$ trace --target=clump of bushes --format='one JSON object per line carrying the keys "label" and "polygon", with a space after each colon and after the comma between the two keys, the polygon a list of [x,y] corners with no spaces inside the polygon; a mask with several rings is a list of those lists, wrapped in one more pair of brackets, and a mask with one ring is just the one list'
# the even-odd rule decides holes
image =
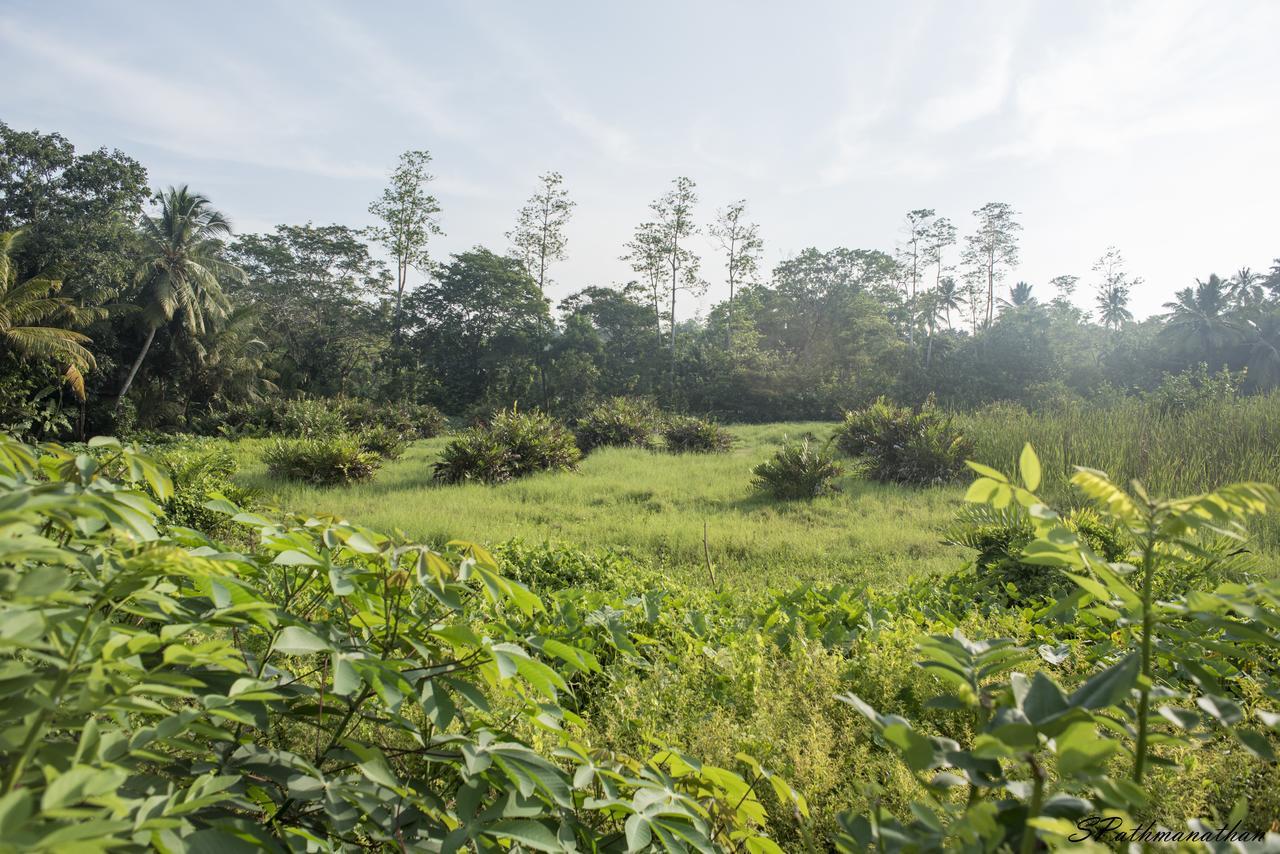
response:
{"label": "clump of bushes", "polygon": [[272,474],[292,480],[298,480],[318,485],[348,484],[373,477],[381,462],[378,456],[362,447],[360,441],[349,433],[311,438],[278,439],[268,449],[264,458]]}
{"label": "clump of bushes", "polygon": [[674,453],[712,453],[728,451],[732,443],[732,438],[728,432],[712,421],[691,416],[673,416],[662,425],[662,436],[668,451]]}
{"label": "clump of bushes", "polygon": [[280,414],[280,432],[293,437],[313,438],[330,436],[347,431],[349,425],[342,412],[329,401],[316,398],[298,398],[286,401]]}
{"label": "clump of bushes", "polygon": [[572,434],[564,425],[544,413],[535,410],[522,412],[514,408],[495,413],[488,424],[474,427],[462,433],[448,444],[434,468],[434,479],[446,483],[473,482],[498,483],[543,471],[566,471],[575,469],[582,455]]}
{"label": "clump of bushes", "polygon": [[447,420],[441,411],[432,405],[403,402],[376,402],[361,398],[343,398],[336,401],[338,408],[350,429],[357,430],[369,427],[377,427],[394,431],[405,439],[432,438],[444,432],[447,426]]}
{"label": "clump of bushes", "polygon": [[1196,366],[1178,373],[1164,373],[1158,387],[1147,395],[1147,399],[1164,415],[1182,415],[1198,408],[1223,406],[1238,396],[1245,379],[1245,371],[1231,372],[1224,366],[1218,373],[1210,373],[1208,364],[1201,362]]}
{"label": "clump of bushes", "polygon": [[254,403],[236,404],[220,414],[215,427],[217,433],[228,436],[252,436],[283,435],[295,437],[313,437],[360,431],[376,427],[394,431],[404,439],[430,438],[441,434],[447,428],[447,419],[435,406],[403,402],[377,402],[361,398],[302,398],[282,400],[276,399]]}
{"label": "clump of bushes", "polygon": [[464,482],[499,483],[507,481],[512,477],[511,452],[489,431],[482,427],[476,427],[463,432],[450,441],[433,467],[434,479],[443,483],[455,484]]}
{"label": "clump of bushes", "polygon": [[249,507],[255,496],[254,492],[235,483],[233,477],[238,469],[238,463],[227,449],[198,444],[177,443],[149,448],[156,460],[170,472],[174,492],[161,504],[165,524],[195,529],[214,536],[225,535],[234,530],[228,515],[205,507],[211,495],[218,494],[240,507]]}
{"label": "clump of bushes", "polygon": [[918,410],[902,407],[881,398],[865,409],[848,412],[835,437],[841,451],[865,462],[867,475],[878,481],[915,485],[938,484],[954,480],[964,472],[964,461],[972,456],[973,444],[953,423],[952,417],[938,409],[931,399]]}
{"label": "clump of bushes", "polygon": [[529,543],[516,539],[496,546],[492,552],[506,575],[538,592],[563,590],[570,588],[611,591],[622,589],[635,589],[650,577],[656,583],[658,574],[622,551],[612,548],[585,549],[570,544],[549,542]]}
{"label": "clump of bushes", "polygon": [[834,482],[845,470],[830,451],[829,442],[821,446],[813,446],[807,438],[798,442],[787,441],[772,457],[752,469],[753,478],[752,485],[757,489],[768,492],[778,499],[807,499],[840,491]]}
{"label": "clump of bushes", "polygon": [[375,423],[355,434],[361,448],[376,455],[383,460],[394,460],[402,456],[407,446],[404,435],[396,429]]}
{"label": "clump of bushes", "polygon": [[[1031,520],[1018,504],[998,509],[989,505],[965,504],[959,512],[955,523],[945,536],[947,542],[972,549],[978,553],[967,571],[981,590],[1001,590],[1007,605],[1045,597],[1055,598],[1071,591],[1076,586],[1059,568],[1025,562],[1024,550],[1036,537]],[[1080,508],[1063,518],[1064,527],[1077,533],[1095,554],[1107,562],[1123,561],[1129,550],[1125,536],[1119,528],[1106,522],[1091,508]]]}
{"label": "clump of bushes", "polygon": [[585,453],[599,447],[630,447],[651,448],[653,441],[653,436],[659,419],[658,412],[652,404],[646,401],[620,397],[614,397],[595,406],[579,421],[576,431],[577,444]]}

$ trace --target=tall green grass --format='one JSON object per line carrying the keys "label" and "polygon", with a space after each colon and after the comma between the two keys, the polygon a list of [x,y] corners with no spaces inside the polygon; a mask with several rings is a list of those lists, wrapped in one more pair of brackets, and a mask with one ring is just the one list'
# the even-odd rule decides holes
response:
{"label": "tall green grass", "polygon": [[[1280,485],[1280,393],[1200,406],[1181,413],[1163,412],[1157,403],[1128,400],[1101,407],[1075,407],[1034,414],[1014,405],[998,405],[958,418],[963,430],[976,442],[975,459],[1006,472],[1014,471],[1023,443],[1030,441],[1042,462],[1044,482],[1041,492],[1056,502],[1073,501],[1068,481],[1078,465],[1102,470],[1123,484],[1137,478],[1152,496],[1192,495],[1238,481],[1261,481]],[[1263,520],[1255,530],[1263,547],[1280,548],[1280,517]]]}
{"label": "tall green grass", "polygon": [[1280,483],[1280,394],[1245,398],[1225,405],[1203,406],[1181,414],[1163,413],[1153,404],[1130,400],[1102,408],[1080,407],[1045,413],[1030,413],[1018,406],[994,406],[959,419],[967,434],[975,440],[977,458],[982,462],[1012,471],[1024,442],[1030,441],[1038,452],[1049,489],[1063,489],[1077,465],[1101,469],[1122,482],[1137,478],[1154,494],[1167,495],[1195,493],[1245,479]]}

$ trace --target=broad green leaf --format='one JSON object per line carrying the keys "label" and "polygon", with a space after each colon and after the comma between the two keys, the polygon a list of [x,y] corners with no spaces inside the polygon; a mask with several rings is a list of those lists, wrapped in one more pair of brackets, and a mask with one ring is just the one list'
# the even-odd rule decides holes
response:
{"label": "broad green leaf", "polygon": [[308,629],[298,626],[287,626],[281,630],[276,639],[273,649],[279,652],[298,655],[331,650],[331,645],[316,635]]}
{"label": "broad green leaf", "polygon": [[972,460],[966,460],[964,464],[980,475],[1002,484],[1008,484],[1008,478],[1002,473],[995,469]]}
{"label": "broad green leaf", "polygon": [[525,819],[505,819],[493,823],[485,827],[484,832],[488,835],[516,841],[522,845],[537,851],[552,852],[560,852],[565,850],[555,834],[545,825],[537,821]]}
{"label": "broad green leaf", "polygon": [[1078,722],[1070,726],[1055,739],[1059,773],[1067,778],[1085,772],[1097,772],[1103,770],[1106,762],[1120,747],[1119,742],[1098,735],[1096,726],[1088,722]]}
{"label": "broad green leaf", "polygon": [[1140,660],[1136,654],[1131,654],[1112,666],[1094,675],[1072,694],[1068,701],[1070,705],[1092,710],[1101,709],[1113,706],[1128,698],[1136,683],[1140,668]]}
{"label": "broad green leaf", "polygon": [[1030,443],[1026,443],[1021,453],[1019,461],[1019,469],[1025,488],[1033,493],[1039,487],[1041,479],[1041,468],[1039,460]]}

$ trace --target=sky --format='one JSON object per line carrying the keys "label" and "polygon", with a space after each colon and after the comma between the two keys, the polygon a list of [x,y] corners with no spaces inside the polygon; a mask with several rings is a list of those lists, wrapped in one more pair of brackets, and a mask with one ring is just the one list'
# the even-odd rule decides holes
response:
{"label": "sky", "polygon": [[[988,201],[1007,201],[1021,214],[1021,262],[1007,281],[1026,280],[1045,299],[1053,275],[1081,275],[1078,303],[1089,303],[1093,262],[1116,245],[1141,283],[1132,294],[1136,315],[1156,313],[1173,292],[1215,272],[1268,268],[1280,252],[1275,206],[1280,184],[1280,62],[1275,52],[1280,2],[1235,0],[1132,2],[667,2],[235,2],[204,4],[0,0],[1,120],[16,128],[61,132],[81,149],[118,148],[143,162],[155,187],[184,183],[210,197],[242,233],[308,221],[362,226],[400,151],[430,150],[445,234],[431,249],[437,260],[477,245],[504,251],[515,214],[545,170],[558,170],[577,205],[568,232],[568,259],[552,268],[551,297],[632,278],[621,247],[676,175],[697,181],[703,226],[726,204],[743,198],[765,241],[764,269],[810,246],[892,250],[902,241],[905,212],[930,207],[971,232],[973,211]],[[697,244],[710,290],[685,308],[691,315],[726,297],[722,260],[704,236]]]}

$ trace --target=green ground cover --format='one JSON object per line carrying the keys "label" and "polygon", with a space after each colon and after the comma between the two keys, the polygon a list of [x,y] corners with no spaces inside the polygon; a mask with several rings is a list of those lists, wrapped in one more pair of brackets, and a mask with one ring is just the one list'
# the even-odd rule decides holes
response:
{"label": "green ground cover", "polygon": [[400,530],[415,539],[439,543],[455,537],[494,545],[512,539],[562,542],[585,548],[610,547],[628,549],[640,560],[688,581],[706,577],[703,531],[719,583],[743,587],[789,586],[803,580],[894,585],[909,576],[951,570],[965,560],[964,550],[942,543],[942,535],[964,495],[961,486],[920,489],[870,483],[849,472],[840,479],[841,493],[808,501],[781,502],[752,490],[750,469],[775,451],[785,439],[813,433],[825,440],[835,425],[815,422],[732,427],[735,446],[726,454],[678,455],[634,449],[601,448],[585,458],[576,474],[547,473],[496,486],[441,486],[431,481],[431,466],[446,442],[446,437],[416,442],[401,459],[387,464],[371,482],[336,488],[308,486],[271,477],[261,459],[266,440],[243,439],[232,444],[242,466],[241,482],[259,491],[269,503],[350,518],[379,529]]}

